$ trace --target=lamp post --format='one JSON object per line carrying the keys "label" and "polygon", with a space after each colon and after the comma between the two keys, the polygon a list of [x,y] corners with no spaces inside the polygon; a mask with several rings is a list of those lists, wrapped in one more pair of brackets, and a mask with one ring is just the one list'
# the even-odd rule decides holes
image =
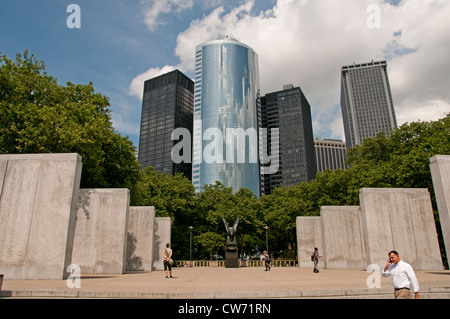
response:
{"label": "lamp post", "polygon": [[266,251],[269,252],[268,247],[268,231],[269,227],[267,226],[264,227],[264,228],[266,231]]}
{"label": "lamp post", "polygon": [[188,228],[190,231],[190,267],[192,267],[192,232],[193,226],[189,226]]}

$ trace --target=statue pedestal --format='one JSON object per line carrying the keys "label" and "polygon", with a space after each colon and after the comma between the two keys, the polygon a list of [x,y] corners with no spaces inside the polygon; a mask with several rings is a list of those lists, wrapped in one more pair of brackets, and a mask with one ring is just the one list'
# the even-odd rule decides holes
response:
{"label": "statue pedestal", "polygon": [[228,268],[239,268],[238,259],[238,252],[236,251],[226,251],[225,254],[225,267]]}

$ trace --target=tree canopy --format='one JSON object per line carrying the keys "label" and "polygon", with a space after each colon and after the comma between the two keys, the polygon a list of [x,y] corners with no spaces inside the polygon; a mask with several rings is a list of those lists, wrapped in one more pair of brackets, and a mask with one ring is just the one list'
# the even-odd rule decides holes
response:
{"label": "tree canopy", "polygon": [[112,127],[108,98],[100,93],[96,93],[92,83],[85,85],[68,83],[64,86],[58,84],[56,78],[46,74],[44,62],[38,60],[26,50],[23,54],[17,54],[15,62],[0,54],[0,125],[0,153],[64,153],[75,152],[81,154],[83,161],[81,187],[125,187],[132,188],[138,176],[139,166],[135,157],[136,148],[128,137],[123,137]]}

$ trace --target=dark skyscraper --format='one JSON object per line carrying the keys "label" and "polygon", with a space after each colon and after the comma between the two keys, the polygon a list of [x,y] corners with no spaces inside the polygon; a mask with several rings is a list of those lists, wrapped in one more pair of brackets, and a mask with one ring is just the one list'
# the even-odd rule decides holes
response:
{"label": "dark skyscraper", "polygon": [[264,175],[264,184],[263,193],[270,194],[274,188],[283,185],[289,187],[304,181],[308,181],[314,179],[317,171],[311,115],[311,109],[309,103],[299,86],[295,88],[291,85],[285,85],[284,90],[267,94],[261,98],[261,107],[262,127],[267,128],[269,133],[271,128],[279,128],[279,168],[277,173],[270,175]]}
{"label": "dark skyscraper", "polygon": [[341,78],[341,107],[344,125],[346,144],[348,148],[362,143],[365,138],[370,137],[375,137],[379,132],[384,131],[389,137],[391,131],[397,127],[396,119],[387,71],[387,65],[386,61],[358,64],[342,67]]}
{"label": "dark skyscraper", "polygon": [[178,172],[182,173],[191,180],[192,174],[192,167],[190,163],[184,163],[176,164],[172,161],[171,154],[173,146],[179,141],[172,141],[171,136],[174,129],[179,128],[184,128],[188,129],[192,137],[193,119],[194,82],[178,70],[176,70],[145,81],[143,98],[138,160],[142,167],[152,166],[158,171],[173,175]]}

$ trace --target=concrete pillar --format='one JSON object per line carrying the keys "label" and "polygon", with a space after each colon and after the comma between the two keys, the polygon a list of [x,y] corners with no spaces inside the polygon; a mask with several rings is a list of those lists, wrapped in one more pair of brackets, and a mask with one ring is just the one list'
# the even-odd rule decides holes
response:
{"label": "concrete pillar", "polygon": [[120,274],[124,272],[126,263],[127,233],[129,210],[129,189],[80,189],[72,262],[80,266],[82,275],[87,274]]}
{"label": "concrete pillar", "polygon": [[0,269],[4,274],[6,279],[62,279],[68,276],[67,267],[71,262],[76,213],[76,206],[81,175],[81,157],[77,154],[19,154],[15,155],[0,155]]}
{"label": "concrete pillar", "polygon": [[[153,261],[152,270],[163,270],[164,268],[163,263],[162,250],[165,249],[167,243],[171,243],[171,219],[168,217],[156,217],[155,220],[153,252]],[[184,247],[171,247],[171,249],[187,249]]]}
{"label": "concrete pillar", "polygon": [[129,207],[129,215],[127,241],[127,254],[126,271],[152,271],[154,237],[155,217],[155,207]]}
{"label": "concrete pillar", "polygon": [[360,190],[361,217],[366,259],[366,266],[376,264],[383,268],[387,259],[387,253],[391,250],[398,250],[401,259],[412,265],[415,270],[442,270],[442,264],[430,197],[427,189],[373,189],[365,188]]}
{"label": "concrete pillar", "polygon": [[321,207],[321,219],[324,249],[323,251],[325,269],[366,269],[365,264],[365,260],[364,247],[362,237],[360,215],[360,208],[357,206],[328,207]]}
{"label": "concrete pillar", "polygon": [[446,250],[448,257],[450,254],[450,155],[438,155],[430,159],[430,167],[434,188],[438,208],[440,221]]}
{"label": "concrete pillar", "polygon": [[[296,222],[297,237],[298,259],[298,264],[299,268],[313,268],[313,263],[311,260],[311,255],[315,247],[317,247],[321,256],[323,256],[323,248],[321,218],[319,217],[297,217]],[[319,262],[319,266],[323,266],[323,258]]]}

